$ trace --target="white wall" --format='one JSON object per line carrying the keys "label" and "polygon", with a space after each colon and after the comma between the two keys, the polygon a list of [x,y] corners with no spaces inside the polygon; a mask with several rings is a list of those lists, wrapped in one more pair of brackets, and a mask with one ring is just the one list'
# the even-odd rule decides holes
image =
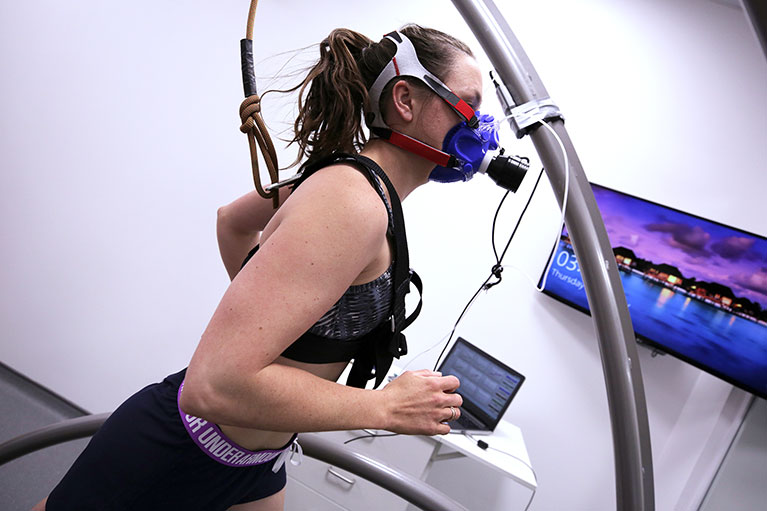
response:
{"label": "white wall", "polygon": [[[237,108],[241,99],[238,45],[244,31],[247,2],[96,2],[62,3],[43,0],[0,5],[0,25],[2,201],[2,294],[0,360],[94,412],[110,410],[139,387],[185,365],[227,282],[214,240],[215,208],[252,187],[245,138],[238,130]],[[741,11],[727,4],[703,0],[636,0],[628,2],[543,0],[536,2],[498,2],[560,108],[586,172],[592,181],[765,236],[767,65]],[[506,270],[503,283],[481,298],[457,331],[527,375],[528,380],[506,418],[522,428],[540,485],[532,510],[599,510],[615,508],[611,433],[599,355],[589,317],[536,293],[523,273]],[[414,193],[406,204],[412,263],[426,281],[423,317],[408,331],[413,354],[439,341],[491,266],[490,224],[500,191],[480,177],[467,185],[430,185]],[[711,471],[738,422],[743,395],[726,384],[670,357],[652,358],[641,349],[654,456],[658,509],[689,509],[701,493],[693,481]],[[350,26],[374,38],[410,20],[451,31],[482,51],[449,2],[325,2],[315,9],[300,1],[262,2],[257,17],[256,60],[317,42],[336,26]],[[544,180],[506,259],[536,280],[558,226],[556,207]],[[471,498],[472,508],[501,511],[512,486],[486,473]],[[532,183],[528,180],[503,214],[500,232],[509,232]],[[275,71],[287,56],[270,59],[257,69],[261,77]],[[530,144],[507,137],[513,151],[536,158]],[[411,367],[432,365],[436,350],[415,361]],[[459,487],[445,473],[444,488]],[[497,109],[488,87],[486,105]]]}
{"label": "white wall", "polygon": [[746,509],[761,509],[767,501],[767,488],[764,484],[767,471],[767,457],[764,453],[764,446],[767,446],[767,400],[755,399],[750,409],[710,489],[700,511],[715,511],[731,507],[731,502],[737,502]]}

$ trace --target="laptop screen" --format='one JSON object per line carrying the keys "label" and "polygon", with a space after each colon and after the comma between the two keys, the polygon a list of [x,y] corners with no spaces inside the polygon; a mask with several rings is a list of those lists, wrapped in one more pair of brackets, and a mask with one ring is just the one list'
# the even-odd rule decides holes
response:
{"label": "laptop screen", "polygon": [[478,348],[464,339],[459,337],[444,360],[439,369],[443,375],[455,375],[460,381],[460,386],[457,391],[464,399],[464,408],[494,428],[497,424],[524,380],[524,376]]}

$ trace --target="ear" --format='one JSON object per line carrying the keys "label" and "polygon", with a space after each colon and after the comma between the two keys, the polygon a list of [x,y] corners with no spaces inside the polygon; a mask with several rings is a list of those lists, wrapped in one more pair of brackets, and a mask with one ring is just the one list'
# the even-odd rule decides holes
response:
{"label": "ear", "polygon": [[407,123],[412,122],[415,116],[416,91],[406,80],[398,80],[391,89],[391,97],[392,101],[389,113],[389,120],[388,125],[397,124],[401,122]]}

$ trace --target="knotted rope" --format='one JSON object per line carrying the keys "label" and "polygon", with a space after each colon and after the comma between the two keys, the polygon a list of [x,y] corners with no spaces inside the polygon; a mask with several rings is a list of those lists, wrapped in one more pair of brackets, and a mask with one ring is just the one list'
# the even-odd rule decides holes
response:
{"label": "knotted rope", "polygon": [[262,185],[259,171],[258,154],[259,148],[268,171],[272,184],[279,182],[277,156],[275,148],[261,114],[260,97],[255,90],[255,77],[252,56],[252,37],[257,0],[251,0],[245,39],[241,42],[243,78],[246,98],[240,106],[239,112],[241,120],[240,131],[247,135],[250,151],[254,184],[259,195],[265,198],[272,198],[275,210],[279,205],[278,190],[275,188],[267,192]]}
{"label": "knotted rope", "polygon": [[265,191],[261,183],[258,159],[258,149],[260,149],[272,183],[278,182],[278,163],[276,151],[264,121],[260,114],[261,109],[259,94],[253,94],[245,99],[240,106],[239,112],[242,123],[239,130],[247,135],[250,151],[254,184],[259,194],[265,198],[272,198],[275,210],[279,205],[278,190]]}

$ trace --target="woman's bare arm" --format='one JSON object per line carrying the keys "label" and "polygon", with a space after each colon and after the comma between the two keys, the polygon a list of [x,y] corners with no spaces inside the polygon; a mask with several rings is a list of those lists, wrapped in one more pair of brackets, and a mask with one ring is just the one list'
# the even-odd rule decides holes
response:
{"label": "woman's bare arm", "polygon": [[212,421],[235,426],[284,431],[308,431],[361,428],[383,428],[401,432],[430,434],[447,432],[439,422],[450,416],[447,406],[460,406],[460,396],[448,393],[459,385],[454,377],[438,377],[429,372],[409,373],[380,391],[356,389],[326,381],[302,370],[273,363],[280,354],[324,314],[380,252],[385,239],[388,218],[381,200],[358,170],[340,166],[317,174],[303,184],[283,208],[278,226],[272,229],[256,255],[237,275],[222,299],[199,343],[188,369],[181,405],[186,412]]}
{"label": "woman's bare arm", "polygon": [[[260,234],[276,212],[274,208],[272,199],[266,199],[262,197],[255,190],[246,194],[229,204],[218,209],[217,216],[217,237],[219,249],[224,264],[231,280],[239,271],[243,261],[250,250],[259,242]],[[279,190],[281,205],[285,201],[289,192],[285,187]]]}

